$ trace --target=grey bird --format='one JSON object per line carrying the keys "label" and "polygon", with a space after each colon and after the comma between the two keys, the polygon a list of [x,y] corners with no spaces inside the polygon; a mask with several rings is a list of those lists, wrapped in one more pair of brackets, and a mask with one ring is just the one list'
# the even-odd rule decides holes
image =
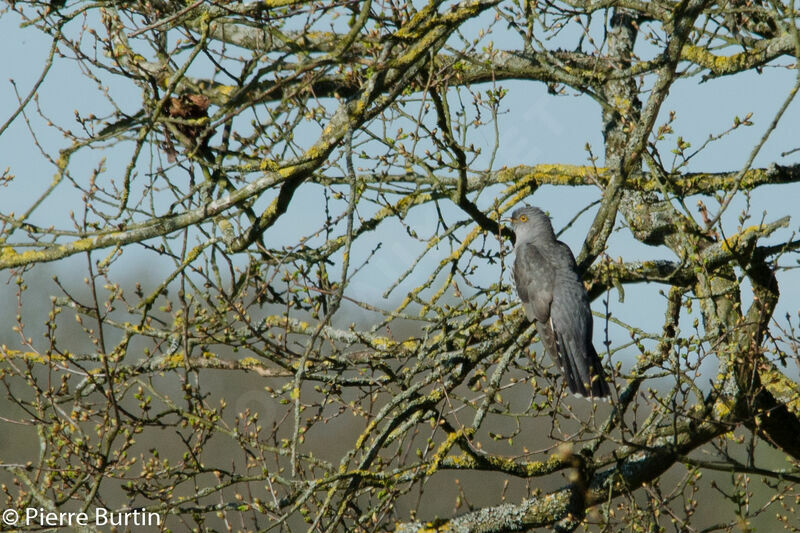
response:
{"label": "grey bird", "polygon": [[578,273],[574,256],[567,245],[556,239],[549,217],[539,208],[527,206],[514,211],[510,220],[516,237],[515,247],[514,278],[518,294],[523,305],[527,318],[535,323],[540,338],[548,354],[561,368],[570,392],[584,397],[601,398],[608,396],[610,391],[601,362],[592,343],[593,322],[587,293]]}

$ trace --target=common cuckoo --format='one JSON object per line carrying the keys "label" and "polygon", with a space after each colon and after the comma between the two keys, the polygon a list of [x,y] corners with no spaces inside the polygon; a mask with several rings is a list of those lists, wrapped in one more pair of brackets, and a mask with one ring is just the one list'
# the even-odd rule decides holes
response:
{"label": "common cuckoo", "polygon": [[527,206],[514,211],[510,220],[516,236],[515,249],[514,278],[518,294],[523,304],[527,318],[535,323],[540,338],[548,354],[561,368],[570,392],[587,397],[601,398],[610,395],[610,390],[600,360],[592,343],[593,322],[587,293],[577,271],[577,267],[573,254],[567,245],[557,240],[548,216],[539,208]]}

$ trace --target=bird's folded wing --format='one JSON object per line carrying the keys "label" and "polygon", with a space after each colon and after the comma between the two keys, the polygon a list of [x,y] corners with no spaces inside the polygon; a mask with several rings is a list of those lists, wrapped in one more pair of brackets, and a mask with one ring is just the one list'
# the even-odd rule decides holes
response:
{"label": "bird's folded wing", "polygon": [[586,396],[603,396],[607,394],[608,386],[605,382],[603,370],[591,340],[592,324],[591,312],[585,291],[578,280],[565,280],[558,285],[551,309],[551,322],[556,341],[559,360],[571,391]]}
{"label": "bird's folded wing", "polygon": [[532,244],[525,244],[517,247],[514,268],[514,278],[518,294],[525,310],[527,318],[532,321],[546,323],[549,318],[554,286],[555,270],[539,249]]}

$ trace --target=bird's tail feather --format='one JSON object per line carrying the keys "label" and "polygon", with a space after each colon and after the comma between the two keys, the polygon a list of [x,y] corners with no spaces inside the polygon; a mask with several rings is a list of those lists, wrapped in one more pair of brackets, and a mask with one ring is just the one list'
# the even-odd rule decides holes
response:
{"label": "bird's tail feather", "polygon": [[580,349],[576,346],[570,346],[566,339],[556,334],[553,330],[551,321],[546,322],[537,322],[537,328],[540,339],[546,351],[561,369],[568,388],[572,394],[594,398],[604,398],[610,396],[610,388],[598,354],[592,344],[588,342],[588,349],[584,350]]}
{"label": "bird's tail feather", "polygon": [[584,349],[584,343],[571,343],[566,339],[557,336],[557,347],[558,359],[563,371],[566,382],[571,393],[585,397],[598,398],[603,398],[610,395],[610,389],[599,357],[593,345],[589,341]]}
{"label": "bird's tail feather", "polygon": [[610,388],[599,357],[593,345],[589,344],[588,349],[584,354],[570,354],[571,356],[565,357],[569,362],[568,368],[565,368],[565,374],[569,374],[567,377],[567,383],[570,390],[573,394],[579,394],[585,397],[600,398],[604,398],[610,395]]}

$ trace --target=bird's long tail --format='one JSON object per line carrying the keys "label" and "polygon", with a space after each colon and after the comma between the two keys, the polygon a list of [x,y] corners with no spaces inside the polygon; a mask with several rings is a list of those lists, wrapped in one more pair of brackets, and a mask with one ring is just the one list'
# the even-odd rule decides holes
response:
{"label": "bird's long tail", "polygon": [[596,398],[604,398],[610,396],[610,388],[599,357],[593,345],[589,344],[586,356],[582,362],[587,366],[588,372],[582,372],[578,375],[589,375],[589,383],[579,382],[583,389],[581,392],[584,396],[588,396]]}
{"label": "bird's long tail", "polygon": [[586,343],[586,349],[582,342],[571,342],[553,331],[552,322],[542,323],[537,323],[537,329],[545,350],[560,367],[567,385],[572,394],[593,398],[604,398],[610,396],[610,388],[600,359],[594,347],[590,342]]}
{"label": "bird's long tail", "polygon": [[610,395],[610,389],[599,357],[593,345],[589,344],[588,349],[582,352],[559,349],[559,355],[567,384],[571,393],[592,398],[604,398]]}

